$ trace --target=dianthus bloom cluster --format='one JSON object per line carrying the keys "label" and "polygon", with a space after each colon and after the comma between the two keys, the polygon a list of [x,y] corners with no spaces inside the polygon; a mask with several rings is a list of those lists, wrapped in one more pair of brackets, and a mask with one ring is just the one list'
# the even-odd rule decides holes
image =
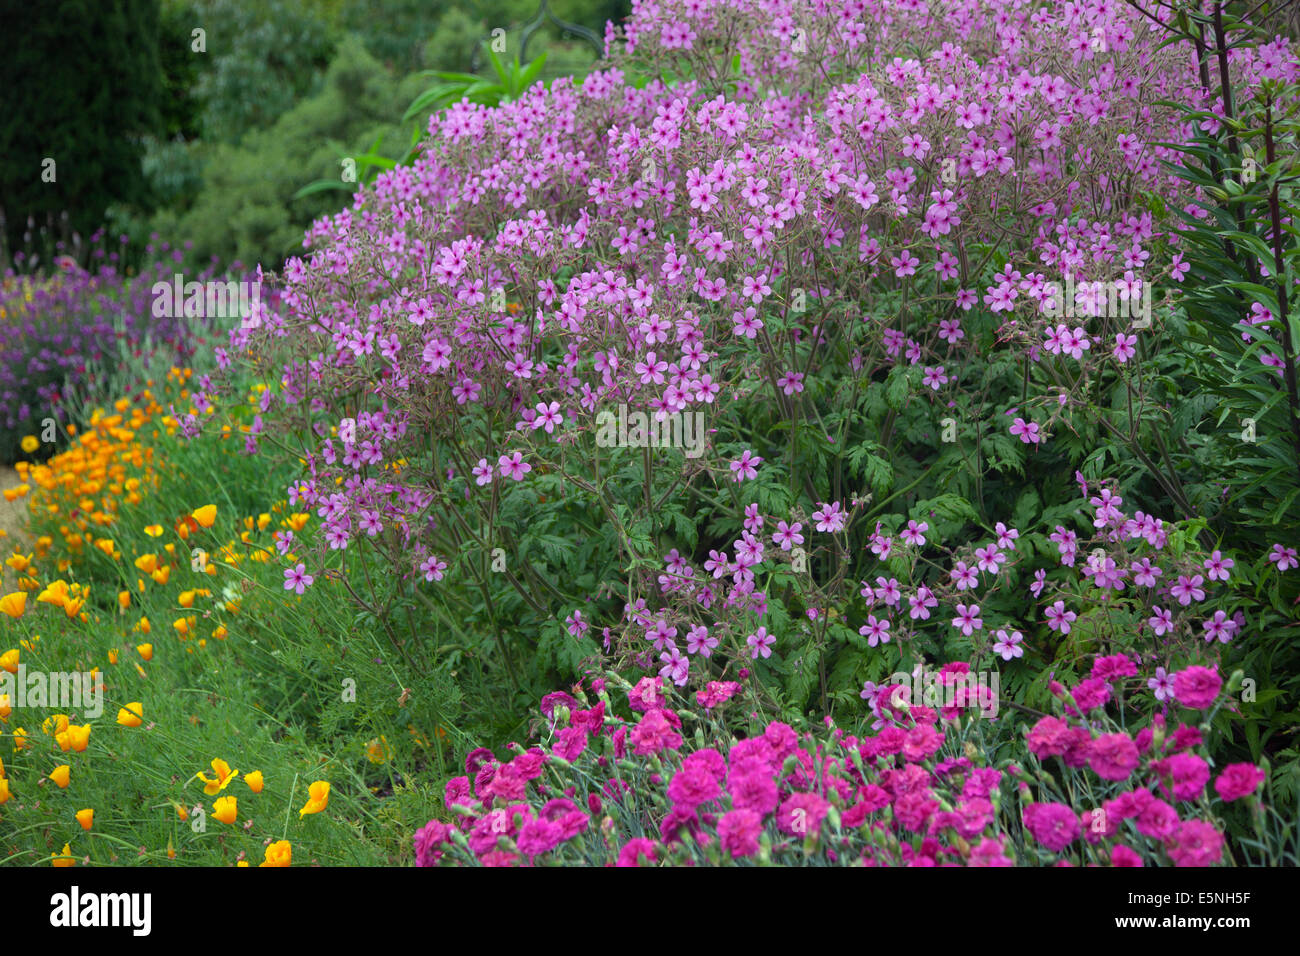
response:
{"label": "dianthus bloom cluster", "polygon": [[[484,748],[467,757],[466,774],[446,785],[447,820],[432,820],[414,836],[417,865],[526,865],[560,862],[608,865],[795,863],[814,855],[831,865],[1211,865],[1225,861],[1224,836],[1212,819],[1216,802],[1259,801],[1264,773],[1252,763],[1231,764],[1215,774],[1199,751],[1203,743],[1200,727],[1180,723],[1174,728],[1159,714],[1132,737],[1099,711],[1087,722],[1067,715],[1041,717],[1019,737],[1013,754],[991,765],[990,736],[1009,741],[1012,727],[914,705],[889,706],[884,724],[861,736],[847,734],[827,718],[824,732],[800,734],[776,720],[739,739],[727,733],[703,690],[692,705],[659,677],[645,677],[631,687],[613,674],[590,681],[590,694],[557,692],[542,700],[546,740],[502,763]],[[1220,703],[1218,672],[1193,666],[1177,676],[1190,712]],[[1134,667],[1113,656],[1094,660],[1092,677],[1114,693],[1133,683]],[[621,686],[617,709],[610,691]]]}

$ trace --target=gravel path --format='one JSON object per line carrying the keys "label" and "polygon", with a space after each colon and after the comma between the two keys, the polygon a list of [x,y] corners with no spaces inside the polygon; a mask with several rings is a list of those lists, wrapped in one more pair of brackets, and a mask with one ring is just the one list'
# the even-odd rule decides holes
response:
{"label": "gravel path", "polygon": [[[0,539],[0,554],[7,555],[11,553],[14,545],[21,542],[25,545],[30,541],[25,528],[26,520],[27,498],[20,498],[11,503],[0,496],[0,530],[8,533]],[[22,483],[16,471],[8,466],[0,466],[0,491],[12,488]]]}

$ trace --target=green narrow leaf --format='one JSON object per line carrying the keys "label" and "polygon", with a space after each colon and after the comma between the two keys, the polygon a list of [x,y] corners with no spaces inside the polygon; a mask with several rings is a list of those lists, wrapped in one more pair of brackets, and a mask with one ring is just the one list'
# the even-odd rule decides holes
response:
{"label": "green narrow leaf", "polygon": [[495,73],[502,86],[508,87],[508,74],[495,50],[489,46],[488,54]]}
{"label": "green narrow leaf", "polygon": [[534,81],[542,69],[548,55],[544,52],[530,62],[523,72],[521,80],[521,91],[526,90],[531,87]]}
{"label": "green narrow leaf", "polygon": [[355,184],[334,180],[322,179],[309,184],[293,194],[292,199],[296,200],[311,195],[326,191],[339,191],[351,193],[356,189]]}

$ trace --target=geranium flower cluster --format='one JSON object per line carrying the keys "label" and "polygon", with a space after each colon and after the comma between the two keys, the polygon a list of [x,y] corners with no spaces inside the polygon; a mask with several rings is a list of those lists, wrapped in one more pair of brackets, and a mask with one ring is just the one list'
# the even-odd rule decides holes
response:
{"label": "geranium flower cluster", "polygon": [[[1203,100],[1189,50],[1167,45],[1135,12],[1102,3],[1052,3],[1032,9],[977,2],[940,18],[920,4],[691,3],[640,3],[624,30],[610,32],[611,66],[575,83],[562,79],[494,109],[463,101],[434,116],[420,156],[360,191],[353,208],[312,226],[306,256],[285,263],[283,308],[241,325],[217,359],[230,364],[256,345],[257,362],[279,361],[277,390],[265,398],[266,427],[280,434],[315,436],[301,451],[309,475],[292,490],[294,506],[316,510],[334,551],[392,533],[413,577],[440,581],[444,564],[455,571],[460,508],[489,512],[511,489],[556,469],[568,477],[563,452],[576,444],[589,459],[597,415],[626,405],[660,421],[688,412],[707,412],[715,449],[727,442],[726,415],[756,391],[792,416],[809,379],[825,370],[865,377],[906,368],[905,389],[940,404],[961,382],[977,329],[997,334],[1001,347],[1042,367],[1052,388],[1007,411],[1009,435],[1039,448],[1062,418],[1077,411],[1092,375],[1130,370],[1137,340],[1127,321],[1103,314],[1091,285],[1071,304],[1050,293],[1052,282],[1115,281],[1125,302],[1179,267],[1155,256],[1171,242],[1139,196],[1144,191],[1201,215],[1196,197],[1159,166],[1192,131],[1160,102]],[[1268,50],[1232,50],[1232,66],[1245,89],[1295,70]],[[733,455],[696,464],[719,485],[751,479],[762,456],[741,447]],[[862,315],[857,303],[883,295],[910,303],[891,320]],[[633,70],[646,63],[693,79],[632,83]],[[894,55],[902,35],[921,45],[916,58]],[[976,260],[969,251],[1004,236]]]}

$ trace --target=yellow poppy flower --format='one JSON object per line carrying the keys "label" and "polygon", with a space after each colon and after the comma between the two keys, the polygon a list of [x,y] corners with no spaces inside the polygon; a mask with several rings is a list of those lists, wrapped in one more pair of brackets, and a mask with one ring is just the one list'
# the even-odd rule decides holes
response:
{"label": "yellow poppy flower", "polygon": [[23,451],[28,454],[34,453],[39,447],[39,442],[36,436],[32,435],[27,435],[22,438],[20,444]]}
{"label": "yellow poppy flower", "polygon": [[268,845],[265,851],[265,860],[258,867],[287,867],[291,865],[292,850],[290,842],[286,840],[281,840]]}
{"label": "yellow poppy flower", "polygon": [[21,617],[25,611],[27,596],[26,592],[18,591],[7,594],[0,598],[0,612],[14,619]]}
{"label": "yellow poppy flower", "polygon": [[62,751],[66,752],[70,749],[74,752],[83,752],[87,749],[89,736],[91,731],[91,724],[84,725],[69,725],[66,730],[57,734],[56,739]]}
{"label": "yellow poppy flower", "polygon": [[12,649],[0,654],[0,668],[12,674],[17,674],[20,659],[20,651],[17,649]]}
{"label": "yellow poppy flower", "polygon": [[60,607],[65,605],[69,590],[67,582],[60,579],[52,582],[42,590],[36,599],[38,603],[45,603]]}
{"label": "yellow poppy flower", "polygon": [[158,524],[152,524],[145,527],[144,530],[146,534],[152,537],[158,537],[162,535],[164,531],[163,526]]}
{"label": "yellow poppy flower", "polygon": [[214,522],[217,514],[217,509],[216,505],[209,504],[194,510],[191,515],[200,526],[204,528],[210,528]]}
{"label": "yellow poppy flower", "polygon": [[316,781],[310,784],[308,802],[300,811],[300,817],[320,812],[327,807],[330,789],[330,784],[326,781]]}
{"label": "yellow poppy flower", "polygon": [[150,643],[145,643],[137,645],[136,649],[141,658],[147,662],[152,660],[153,654],[153,645]]}
{"label": "yellow poppy flower", "polygon": [[210,762],[214,776],[210,779],[201,771],[194,776],[204,783],[204,793],[210,796],[217,794],[226,788],[232,781],[238,777],[239,771],[231,769],[225,761],[219,758],[215,758]]}
{"label": "yellow poppy flower", "polygon": [[75,814],[75,818],[84,830],[88,831],[92,828],[94,815],[94,808],[86,808],[79,811]]}
{"label": "yellow poppy flower", "polygon": [[10,798],[9,780],[0,775],[0,805],[4,805]]}
{"label": "yellow poppy flower", "polygon": [[60,789],[64,789],[68,787],[70,782],[70,766],[65,764],[57,767],[49,774],[49,779],[55,783]]}
{"label": "yellow poppy flower", "polygon": [[213,816],[220,822],[227,824],[233,824],[237,817],[237,799],[233,796],[218,797],[213,806]]}
{"label": "yellow poppy flower", "polygon": [[253,793],[258,794],[262,792],[264,785],[264,779],[261,771],[256,771],[244,774],[243,779]]}
{"label": "yellow poppy flower", "polygon": [[143,707],[141,702],[132,702],[120,709],[117,715],[117,723],[126,727],[132,728],[141,726],[143,719]]}
{"label": "yellow poppy flower", "polygon": [[70,848],[70,844],[65,843],[61,854],[51,854],[51,862],[53,866],[60,867],[68,867],[75,866],[75,860],[72,855]]}
{"label": "yellow poppy flower", "polygon": [[68,716],[64,714],[57,714],[45,719],[42,723],[42,731],[47,734],[54,736],[64,732],[67,730],[69,722]]}

